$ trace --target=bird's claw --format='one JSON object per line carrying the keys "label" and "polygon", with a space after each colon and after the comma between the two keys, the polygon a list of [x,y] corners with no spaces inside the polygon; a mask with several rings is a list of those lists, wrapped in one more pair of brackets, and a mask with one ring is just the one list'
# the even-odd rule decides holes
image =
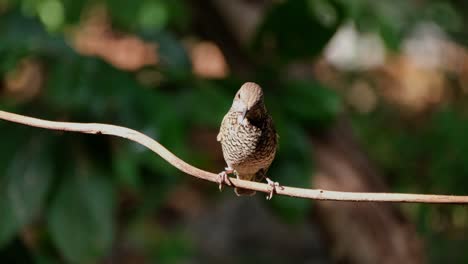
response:
{"label": "bird's claw", "polygon": [[230,183],[229,179],[228,174],[233,174],[237,175],[237,172],[231,168],[229,167],[227,167],[223,170],[225,171],[220,172],[218,175],[217,181],[219,185],[219,191],[222,191],[224,183]]}
{"label": "bird's claw", "polygon": [[283,189],[283,187],[277,182],[275,182],[268,178],[266,178],[266,180],[270,188],[269,187],[269,192],[267,196],[266,197],[267,200],[272,200],[270,199],[274,196],[273,195],[277,190],[277,188]]}
{"label": "bird's claw", "polygon": [[222,191],[224,182],[226,182],[228,178],[226,171],[223,171],[218,174],[218,176],[217,181],[219,185],[219,189],[220,193]]}

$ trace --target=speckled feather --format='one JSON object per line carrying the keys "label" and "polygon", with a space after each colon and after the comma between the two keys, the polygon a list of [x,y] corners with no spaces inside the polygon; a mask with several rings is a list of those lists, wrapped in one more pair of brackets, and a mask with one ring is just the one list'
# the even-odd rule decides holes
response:
{"label": "speckled feather", "polygon": [[[277,145],[277,136],[271,116],[267,113],[263,98],[263,94],[260,87],[253,83],[245,83],[241,89],[259,89],[258,95],[254,94],[253,97],[258,97],[256,102],[248,102],[253,105],[250,111],[241,123],[239,116],[243,114],[237,110],[233,106],[223,119],[217,139],[221,142],[224,158],[228,166],[236,171],[240,179],[255,181],[262,181],[275,156]],[[255,191],[236,188],[237,195],[253,195]],[[239,90],[234,101],[241,100],[239,94],[242,90]],[[252,95],[248,94],[251,90],[247,90],[247,100],[251,99]]]}

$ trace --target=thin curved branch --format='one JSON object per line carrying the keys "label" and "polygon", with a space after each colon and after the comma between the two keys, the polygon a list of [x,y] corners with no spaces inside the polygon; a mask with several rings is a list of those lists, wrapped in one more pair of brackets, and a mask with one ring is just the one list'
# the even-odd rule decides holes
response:
{"label": "thin curved branch", "polygon": [[[195,167],[187,163],[176,156],[159,143],[147,136],[137,131],[124,127],[112,125],[96,123],[84,123],[58,122],[39,119],[11,113],[0,110],[0,118],[8,121],[30,126],[54,130],[86,133],[89,134],[100,134],[111,135],[128,139],[145,146],[160,156],[176,168],[186,173],[195,177],[213,182],[217,182],[218,177],[217,174],[208,172]],[[317,200],[340,201],[369,202],[397,202],[420,203],[441,203],[468,204],[468,196],[437,195],[417,194],[391,193],[381,193],[347,192],[331,191],[316,189],[308,189],[284,186],[277,188],[276,194]],[[269,192],[269,187],[267,184],[242,180],[234,178],[229,178],[229,182],[224,183],[229,186],[235,186],[267,193]]]}

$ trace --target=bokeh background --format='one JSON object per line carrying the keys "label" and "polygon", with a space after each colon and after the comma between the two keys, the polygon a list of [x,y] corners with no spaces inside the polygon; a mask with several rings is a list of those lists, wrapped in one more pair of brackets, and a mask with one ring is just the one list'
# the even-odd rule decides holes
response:
{"label": "bokeh background", "polygon": [[[216,136],[222,117],[229,108],[235,91],[246,81],[255,81],[264,88],[267,106],[275,121],[280,138],[280,148],[269,175],[283,185],[351,191],[381,191],[468,195],[468,1],[405,0],[383,1],[359,0],[218,0],[198,1],[166,0],[37,0],[0,0],[0,109],[51,120],[110,123],[136,129],[154,138],[189,163],[212,172],[222,171],[224,163]],[[239,199],[229,187],[220,194],[217,185],[185,175],[142,146],[122,139],[45,130],[0,121],[0,262],[5,263],[434,263],[468,263],[468,207],[442,205],[319,202],[277,196],[266,202],[263,194]]]}

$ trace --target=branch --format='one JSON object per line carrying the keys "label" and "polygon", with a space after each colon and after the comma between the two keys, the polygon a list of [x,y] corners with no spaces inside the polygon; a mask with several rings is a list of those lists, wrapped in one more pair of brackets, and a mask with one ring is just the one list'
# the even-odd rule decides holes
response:
{"label": "branch", "polygon": [[[86,133],[89,134],[100,134],[111,135],[128,139],[145,146],[157,154],[178,169],[188,174],[198,178],[213,182],[217,182],[218,174],[208,172],[195,167],[187,163],[176,156],[159,143],[147,136],[137,131],[128,128],[112,125],[96,123],[84,123],[58,122],[45,120],[24,116],[3,111],[0,111],[0,118],[8,121],[30,126],[54,130]],[[338,201],[371,202],[397,202],[420,203],[439,203],[468,204],[468,196],[435,195],[417,194],[391,193],[379,193],[347,192],[331,191],[316,189],[308,189],[283,186],[280,188],[276,188],[276,194],[317,200]],[[248,181],[229,177],[229,181],[224,184],[267,193],[269,192],[269,186],[263,183]]]}

